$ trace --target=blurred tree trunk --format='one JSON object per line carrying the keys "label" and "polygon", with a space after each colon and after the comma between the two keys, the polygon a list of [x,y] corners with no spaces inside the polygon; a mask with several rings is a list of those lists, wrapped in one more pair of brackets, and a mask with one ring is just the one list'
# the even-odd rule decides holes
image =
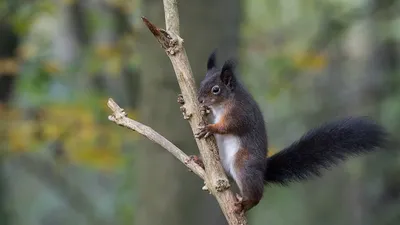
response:
{"label": "blurred tree trunk", "polygon": [[[391,41],[382,40],[380,36],[381,30],[378,24],[386,23],[390,20],[384,17],[391,17],[386,7],[386,1],[371,1],[370,8],[366,9],[370,12],[365,24],[364,33],[354,32],[347,37],[358,41],[353,43],[353,48],[362,49],[367,54],[347,64],[347,70],[339,71],[343,66],[332,64],[332,77],[337,82],[328,82],[329,87],[321,89],[320,93],[326,101],[326,108],[333,115],[368,115],[380,122],[381,115],[380,106],[387,91],[391,79],[387,77],[396,72],[396,45]],[[333,190],[332,196],[343,196],[332,201],[323,201],[317,197],[315,192],[306,194],[311,199],[305,203],[309,204],[318,201],[322,203],[310,208],[310,218],[317,218],[319,214],[319,220],[315,219],[310,224],[330,223],[359,225],[378,224],[389,224],[388,221],[395,222],[394,216],[398,216],[398,213],[393,216],[392,205],[382,208],[385,204],[381,202],[376,203],[378,199],[388,197],[384,186],[377,188],[378,177],[382,177],[385,170],[389,174],[391,182],[398,183],[393,172],[388,167],[395,164],[397,159],[390,154],[382,154],[378,153],[361,158],[352,159],[350,163],[346,163],[345,168],[337,171],[336,184],[328,184],[324,182],[318,189],[326,192]],[[346,49],[347,52],[338,58],[342,62],[338,64],[346,65],[346,54],[350,54],[350,50]],[[342,76],[358,76],[354,82]],[[340,77],[345,79],[343,85],[337,85]],[[334,94],[340,97],[333,99],[329,96]],[[330,208],[326,202],[335,203]],[[339,205],[345,205],[339,210],[331,210],[337,209]],[[386,10],[378,15],[374,12]],[[325,90],[335,90],[331,94]],[[326,209],[325,215],[320,211]],[[372,208],[378,204],[380,208]],[[346,83],[351,83],[347,88]],[[395,199],[398,194],[394,193]],[[395,192],[399,190],[394,188]]]}
{"label": "blurred tree trunk", "polygon": [[[374,111],[375,115],[388,121],[383,115],[387,115],[384,108],[375,106],[381,106],[385,100],[393,99],[398,89],[399,61],[399,42],[394,38],[382,38],[379,34],[384,30],[381,25],[389,23],[397,17],[397,13],[391,10],[394,3],[392,0],[382,1],[375,0],[370,3],[369,33],[370,47],[368,58],[364,68],[367,78],[363,88],[364,92],[363,101],[367,107]],[[369,215],[369,224],[399,224],[399,208],[400,179],[393,174],[399,174],[398,159],[398,151],[394,151],[393,154],[382,154],[379,158],[375,157],[367,158],[364,174],[365,179],[372,185],[370,180],[374,178],[381,178],[380,188],[378,192],[371,193],[366,206],[369,211],[365,212]],[[396,134],[399,128],[397,123],[389,120],[391,124],[385,124],[391,133]],[[382,11],[383,13],[377,14],[373,14],[377,11]]]}
{"label": "blurred tree trunk", "polygon": [[[176,224],[225,224],[225,220],[215,200],[208,193],[201,191],[202,183],[197,177],[187,171],[185,167],[164,150],[144,139],[143,145],[136,155],[139,195],[136,223],[141,225]],[[140,116],[140,121],[151,126],[189,154],[199,154],[187,122],[183,120],[176,100],[179,89],[170,61],[158,44],[147,29],[142,29],[138,41],[142,64]],[[224,57],[231,56],[236,57],[238,53],[240,12],[241,8],[238,0],[223,0],[219,1],[206,0],[202,1],[179,1],[181,28],[181,35],[185,41],[185,45],[197,83],[206,73],[206,61],[208,56],[214,48],[218,48],[219,55]],[[143,15],[160,27],[164,27],[164,15],[162,1],[148,0],[143,2]]]}
{"label": "blurred tree trunk", "polygon": [[[17,76],[16,57],[16,52],[19,42],[19,38],[13,30],[11,25],[4,19],[3,21],[0,21],[0,62],[2,63],[0,66],[0,132],[0,224],[5,225],[9,223],[8,213],[6,208],[8,204],[7,204],[6,200],[7,192],[4,174],[3,173],[3,157],[7,151],[7,121],[10,121],[6,118],[9,114],[7,112],[8,108],[14,88],[14,84]],[[5,66],[4,62],[9,62],[11,61],[15,63],[15,66]],[[11,63],[6,63],[9,65]]]}
{"label": "blurred tree trunk", "polygon": [[[325,74],[317,79],[313,90],[313,94],[324,100],[318,103],[319,109],[317,113],[302,116],[305,123],[309,128],[314,127],[318,127],[322,123],[326,121],[331,121],[335,118],[345,116],[347,112],[344,111],[347,103],[345,102],[347,98],[343,98],[343,90],[341,94],[337,90],[343,87],[345,70],[343,60],[344,54],[340,47],[340,43],[336,43],[327,50],[329,52],[327,58],[328,62],[325,70]],[[338,196],[342,193],[347,180],[342,171],[333,169],[333,171],[324,171],[324,175],[320,178],[304,183],[304,206],[308,208],[306,218],[308,224],[322,224],[320,223],[335,224],[338,222],[343,222],[342,210],[331,210],[342,204],[341,198],[332,198],[332,196]],[[322,43],[327,41],[321,39]]]}

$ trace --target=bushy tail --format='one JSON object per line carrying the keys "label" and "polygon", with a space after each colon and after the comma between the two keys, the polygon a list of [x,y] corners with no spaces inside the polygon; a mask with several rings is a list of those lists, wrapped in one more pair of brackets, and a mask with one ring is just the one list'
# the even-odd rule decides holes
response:
{"label": "bushy tail", "polygon": [[357,118],[348,118],[333,122],[328,123],[318,128],[311,130],[298,140],[286,148],[267,159],[267,170],[264,178],[266,183],[279,183],[284,185],[290,182],[305,180],[313,176],[321,176],[321,169],[328,169],[349,157],[372,151],[385,145],[387,136],[386,129],[363,117]]}

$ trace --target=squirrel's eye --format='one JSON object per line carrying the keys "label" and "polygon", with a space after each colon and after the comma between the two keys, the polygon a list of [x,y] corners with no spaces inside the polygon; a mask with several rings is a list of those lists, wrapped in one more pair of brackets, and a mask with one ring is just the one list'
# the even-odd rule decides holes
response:
{"label": "squirrel's eye", "polygon": [[214,85],[216,86],[213,86],[211,90],[213,94],[216,94],[214,95],[219,94],[220,90],[219,86],[218,85]]}

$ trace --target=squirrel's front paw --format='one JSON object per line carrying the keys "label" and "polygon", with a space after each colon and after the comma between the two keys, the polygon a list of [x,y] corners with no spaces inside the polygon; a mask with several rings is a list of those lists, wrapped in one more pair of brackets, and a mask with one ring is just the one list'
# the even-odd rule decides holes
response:
{"label": "squirrel's front paw", "polygon": [[195,137],[199,139],[204,138],[205,138],[209,137],[212,133],[209,128],[208,126],[210,125],[202,125],[198,127],[199,131],[195,134]]}
{"label": "squirrel's front paw", "polygon": [[209,114],[210,112],[210,108],[206,106],[202,105],[204,106],[201,106],[200,111],[201,115],[205,116]]}

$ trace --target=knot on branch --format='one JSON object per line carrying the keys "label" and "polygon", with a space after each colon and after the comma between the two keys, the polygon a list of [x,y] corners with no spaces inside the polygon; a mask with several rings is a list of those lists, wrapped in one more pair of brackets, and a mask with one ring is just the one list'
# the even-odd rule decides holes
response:
{"label": "knot on branch", "polygon": [[182,94],[179,94],[177,100],[177,101],[181,106],[180,105],[180,110],[183,116],[183,117],[185,120],[189,120],[190,119],[192,115],[191,113],[187,111],[186,107],[184,106],[185,102]]}
{"label": "knot on branch", "polygon": [[224,179],[218,179],[215,183],[215,190],[219,192],[221,192],[228,189],[230,186],[230,184],[228,180]]}
{"label": "knot on branch", "polygon": [[157,27],[144,17],[142,17],[142,19],[145,24],[152,33],[155,36],[162,47],[169,55],[174,55],[181,50],[182,50],[183,46],[183,40],[179,35],[172,33],[174,32],[164,30]]}
{"label": "knot on branch", "polygon": [[185,102],[182,94],[178,94],[177,102],[182,106],[186,103]]}

